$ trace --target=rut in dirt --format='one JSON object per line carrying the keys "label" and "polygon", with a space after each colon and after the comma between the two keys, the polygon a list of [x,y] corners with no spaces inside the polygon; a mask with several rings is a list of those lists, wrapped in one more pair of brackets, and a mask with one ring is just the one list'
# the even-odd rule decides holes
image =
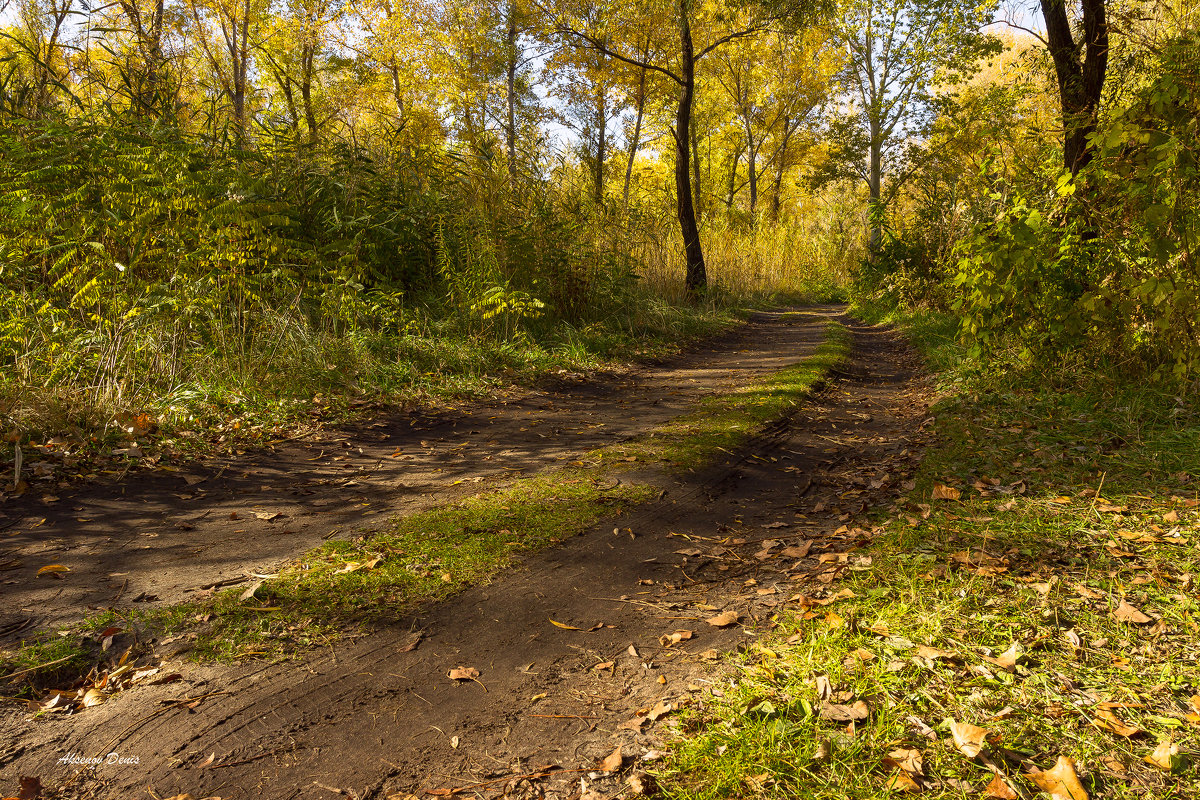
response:
{"label": "rut in dirt", "polygon": [[[930,398],[913,352],[890,332],[853,324],[855,351],[852,363],[812,402],[712,469],[671,482],[663,498],[530,558],[489,584],[395,621],[358,642],[343,642],[296,662],[223,666],[175,664],[182,676],[176,683],[130,691],[77,717],[31,722],[15,710],[3,711],[2,776],[35,775],[64,789],[64,798],[151,798],[187,792],[198,798],[387,798],[408,796],[551,797],[614,796],[629,773],[656,757],[681,706],[703,707],[704,693],[720,679],[719,655],[769,629],[772,616],[795,606],[792,596],[833,594],[847,554],[870,549],[868,512],[893,503],[920,459],[922,421]],[[103,765],[84,771],[56,762],[69,752],[137,758],[137,765]],[[597,765],[620,746],[621,772],[597,772]],[[478,670],[477,681],[453,682],[447,672],[460,665]],[[738,623],[719,628],[704,622],[723,611],[735,614]],[[673,642],[670,635],[682,629],[692,636]]]}
{"label": "rut in dirt", "polygon": [[[213,587],[248,581],[254,573],[267,573],[331,537],[349,537],[385,524],[388,518],[444,504],[576,458],[589,450],[630,438],[689,410],[700,397],[741,384],[809,356],[820,342],[826,321],[841,310],[837,307],[811,307],[799,314],[782,311],[754,314],[746,324],[662,362],[617,374],[559,379],[557,385],[490,402],[422,414],[397,412],[306,439],[174,471],[147,471],[118,482],[61,487],[35,481],[29,493],[0,504],[0,574],[5,602],[0,610],[0,645],[13,643],[40,630],[75,622],[98,609],[126,610],[189,600]],[[39,578],[38,570],[54,563],[70,570]]]}

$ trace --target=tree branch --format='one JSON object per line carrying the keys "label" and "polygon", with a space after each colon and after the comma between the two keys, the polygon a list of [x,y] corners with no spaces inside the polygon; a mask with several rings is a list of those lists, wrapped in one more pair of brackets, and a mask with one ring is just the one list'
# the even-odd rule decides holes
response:
{"label": "tree branch", "polygon": [[755,35],[759,33],[763,30],[763,26],[757,25],[747,29],[729,34],[715,41],[695,55],[694,61],[699,61],[702,57],[724,44],[739,38]]}
{"label": "tree branch", "polygon": [[556,29],[561,33],[582,40],[587,44],[579,44],[568,39],[575,48],[588,47],[614,59],[633,66],[657,72],[666,76],[681,86],[685,85],[684,81],[673,72],[663,67],[626,56],[611,49],[601,41],[586,33],[570,27],[565,24],[559,24]]}

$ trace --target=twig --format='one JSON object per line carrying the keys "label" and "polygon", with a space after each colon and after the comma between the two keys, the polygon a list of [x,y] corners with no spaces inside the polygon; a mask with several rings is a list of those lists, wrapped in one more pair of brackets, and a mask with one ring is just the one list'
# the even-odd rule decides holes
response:
{"label": "twig", "polygon": [[61,658],[25,669],[5,676],[5,680],[11,681],[28,673],[37,671],[69,660],[73,656],[66,656]]}

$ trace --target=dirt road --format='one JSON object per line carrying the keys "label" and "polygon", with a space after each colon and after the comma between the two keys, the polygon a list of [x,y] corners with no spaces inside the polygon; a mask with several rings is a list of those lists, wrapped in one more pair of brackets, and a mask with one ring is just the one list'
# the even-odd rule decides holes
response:
{"label": "dirt road", "polygon": [[[197,798],[382,798],[451,790],[479,796],[612,796],[628,773],[652,762],[678,707],[700,703],[721,678],[715,657],[754,636],[800,590],[810,596],[833,592],[845,559],[819,559],[823,553],[852,554],[870,544],[865,512],[893,499],[919,457],[920,424],[929,398],[914,355],[893,334],[848,322],[856,336],[853,362],[812,404],[724,463],[670,485],[662,499],[531,558],[498,579],[373,633],[292,662],[227,665],[173,664],[180,681],[133,690],[75,716],[33,721],[20,706],[0,706],[0,791],[15,791],[18,775],[36,776],[68,797],[149,798],[188,792]],[[330,530],[372,524],[363,511],[388,514],[445,501],[451,491],[529,472],[676,416],[699,397],[802,359],[819,343],[821,319],[760,315],[736,333],[660,366],[433,419],[391,419],[242,462],[197,469],[193,485],[178,476],[145,479],[115,495],[110,487],[89,487],[58,502],[91,520],[72,528],[71,514],[29,508],[4,512],[23,521],[41,512],[48,522],[7,543],[35,570],[38,556],[81,560],[71,577],[89,576],[53,597],[23,572],[5,587],[6,613],[17,623],[8,592],[39,623],[68,620],[90,602],[153,593],[163,602],[186,597],[188,588],[267,567],[318,541]],[[618,774],[596,770],[619,744],[624,767]],[[453,681],[446,674],[457,666],[478,669],[476,680]],[[716,628],[704,620],[735,611],[738,623]],[[272,523],[254,519],[258,510],[285,515]],[[86,770],[74,761],[102,760]]]}

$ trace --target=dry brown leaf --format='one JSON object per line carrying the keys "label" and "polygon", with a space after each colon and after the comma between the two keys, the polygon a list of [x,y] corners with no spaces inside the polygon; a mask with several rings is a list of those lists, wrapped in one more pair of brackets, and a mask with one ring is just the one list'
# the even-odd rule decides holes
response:
{"label": "dry brown leaf", "polygon": [[734,610],[727,610],[715,616],[706,619],[705,622],[714,627],[727,627],[736,623],[739,618],[739,613]]}
{"label": "dry brown leaf", "polygon": [[652,723],[675,710],[675,707],[667,701],[660,701],[657,705],[648,712],[646,716]]}
{"label": "dry brown leaf", "polygon": [[932,492],[932,500],[958,501],[961,496],[961,491],[956,488],[947,486],[939,483],[934,485]]}
{"label": "dry brown leaf", "polygon": [[1017,800],[1018,796],[1005,779],[1000,774],[994,774],[992,780],[983,790],[983,797],[989,800]]}
{"label": "dry brown leaf", "polygon": [[1179,516],[1176,510],[1172,510],[1163,515],[1163,521],[1167,523],[1173,524],[1179,522]]}
{"label": "dry brown leaf", "polygon": [[1097,511],[1103,513],[1124,514],[1128,512],[1128,507],[1121,505],[1105,504],[1100,504],[1096,506]]}
{"label": "dry brown leaf", "polygon": [[660,645],[664,647],[669,647],[684,641],[694,638],[694,632],[690,630],[682,629],[669,634],[665,634],[659,638]]}
{"label": "dry brown leaf", "polygon": [[955,720],[950,719],[950,728],[956,746],[965,756],[972,759],[979,755],[985,743],[988,734],[987,730],[968,723],[960,723]]}
{"label": "dry brown leaf", "polygon": [[1145,762],[1167,772],[1172,772],[1180,766],[1179,747],[1169,737],[1160,741],[1154,752],[1144,758]]}
{"label": "dry brown leaf", "polygon": [[581,628],[570,625],[551,619],[548,621],[553,625],[559,628],[566,630],[579,631],[583,629]]}
{"label": "dry brown leaf", "polygon": [[836,722],[847,722],[867,720],[871,714],[868,706],[864,701],[860,700],[850,704],[837,704],[826,701],[822,704],[820,711],[820,718]]}
{"label": "dry brown leaf", "polygon": [[953,653],[937,648],[924,645],[917,646],[917,656],[933,661],[940,659],[947,660],[954,660],[958,657]]}
{"label": "dry brown leaf", "polygon": [[856,597],[855,593],[848,588],[845,588],[826,598],[813,600],[812,603],[816,605],[825,606],[844,599],[852,599]]}
{"label": "dry brown leaf", "polygon": [[1139,728],[1126,725],[1113,711],[1107,708],[1101,708],[1096,712],[1095,717],[1092,721],[1093,725],[1101,729],[1109,731],[1123,737],[1130,738],[1140,735],[1143,731]]}
{"label": "dry brown leaf", "polygon": [[598,765],[598,769],[605,772],[615,772],[619,770],[623,762],[622,750],[619,744],[613,752],[603,759]]}
{"label": "dry brown leaf", "polygon": [[1052,769],[1044,771],[1036,770],[1028,773],[1031,780],[1040,788],[1051,796],[1055,800],[1088,800],[1088,796],[1077,775],[1074,762],[1070,757],[1060,756]]}
{"label": "dry brown leaf", "polygon": [[885,788],[892,792],[897,792],[913,794],[918,794],[922,792],[922,786],[910,774],[899,768],[892,774],[887,783]]}
{"label": "dry brown leaf", "polygon": [[280,512],[254,512],[254,516],[258,519],[264,521],[273,521],[282,517],[284,515]]}
{"label": "dry brown leaf", "polygon": [[51,564],[42,567],[37,570],[36,576],[41,577],[45,576],[60,577],[62,573],[70,572],[70,568],[64,565],[58,564]]}
{"label": "dry brown leaf", "polygon": [[923,777],[923,756],[920,750],[909,748],[899,748],[890,752],[888,757],[883,760],[886,765],[900,769],[909,774],[918,778]]}
{"label": "dry brown leaf", "polygon": [[480,672],[476,668],[459,666],[448,671],[448,677],[455,681],[470,680],[475,680],[480,676]]}
{"label": "dry brown leaf", "polygon": [[85,708],[99,705],[105,702],[107,698],[104,694],[97,689],[93,688],[88,690],[84,695],[82,699],[82,704]]}
{"label": "dry brown leaf", "polygon": [[1111,612],[1111,616],[1118,621],[1134,624],[1147,624],[1153,622],[1153,619],[1123,599],[1118,608]]}
{"label": "dry brown leaf", "polygon": [[803,558],[807,556],[813,544],[811,540],[805,540],[799,544],[783,548],[780,552],[782,556],[790,558]]}
{"label": "dry brown leaf", "polygon": [[1019,642],[1014,641],[1006,651],[997,657],[982,656],[984,660],[1010,672],[1014,670],[1017,664],[1023,655],[1023,648]]}

